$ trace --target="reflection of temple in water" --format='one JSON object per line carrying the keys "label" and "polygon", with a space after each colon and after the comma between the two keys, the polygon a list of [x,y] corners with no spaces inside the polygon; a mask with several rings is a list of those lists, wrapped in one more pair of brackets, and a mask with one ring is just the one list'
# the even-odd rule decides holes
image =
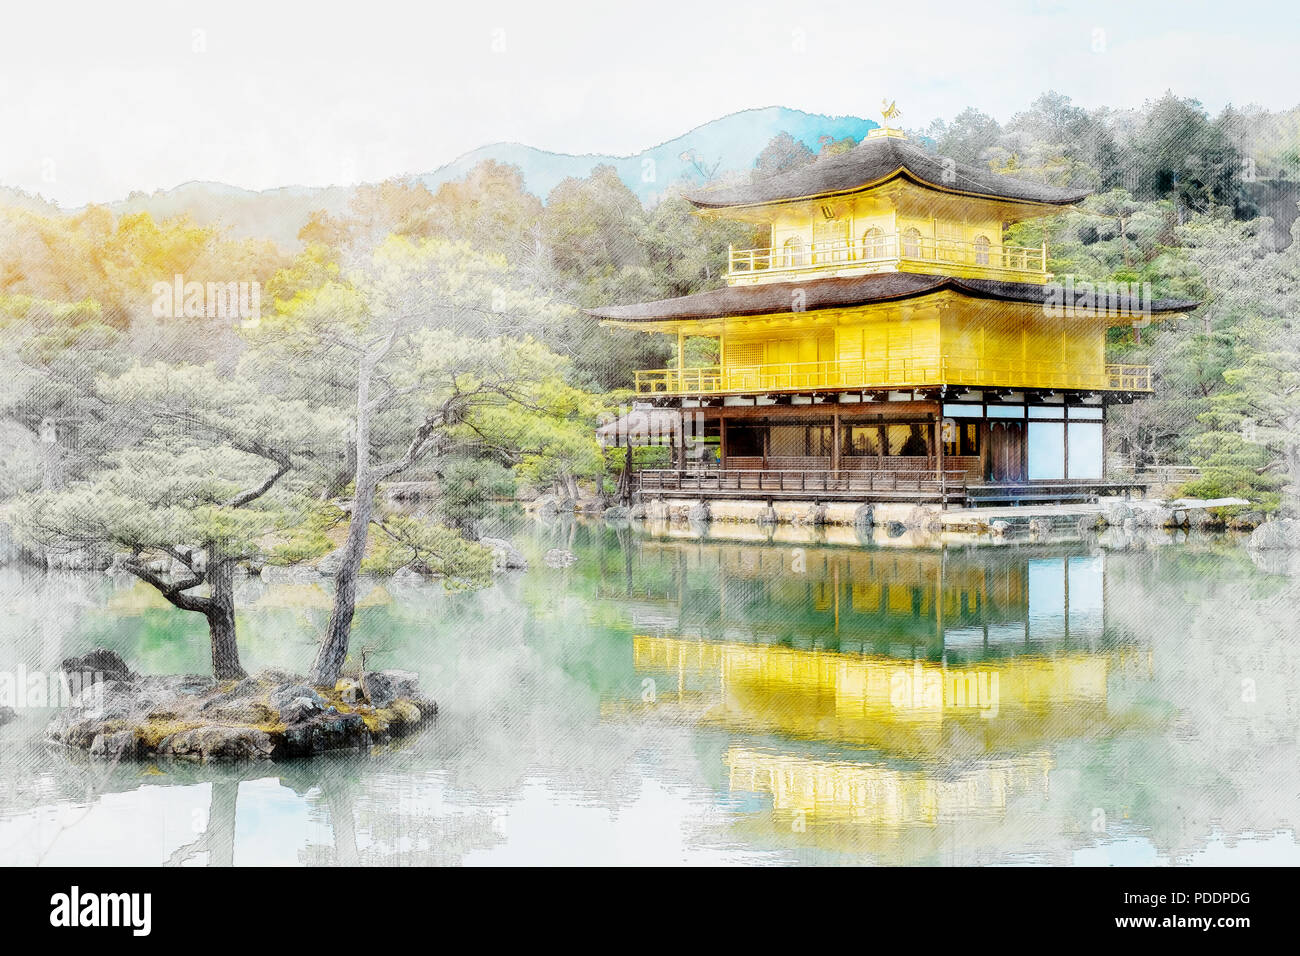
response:
{"label": "reflection of temple in water", "polygon": [[992,760],[942,776],[877,764],[792,756],[733,746],[726,755],[731,790],[770,794],[777,812],[814,816],[823,821],[846,819],[878,826],[933,824],[971,815],[1002,813],[1011,797],[1036,792],[1046,796],[1052,760],[1045,752]]}
{"label": "reflection of temple in water", "polygon": [[[1045,799],[1057,744],[1109,733],[1132,722],[1107,707],[1112,681],[1150,666],[1139,647],[1106,631],[1103,555],[1027,549],[921,551],[753,547],[644,541],[634,586],[622,595],[634,620],[633,664],[653,689],[653,705],[734,734],[724,758],[731,792],[767,795],[778,819],[798,817],[839,826],[922,827],[969,818],[998,818],[1016,796]],[[608,574],[601,579],[611,597],[619,588]]]}
{"label": "reflection of temple in water", "polygon": [[637,633],[713,643],[751,643],[939,662],[1030,654],[1039,656],[1113,649],[1114,639],[1105,632],[1104,555],[1084,552],[1046,554],[1025,550],[924,550],[750,547],[641,539],[634,569],[629,549],[626,569],[603,568],[602,593],[629,608]]}
{"label": "reflection of temple in water", "polygon": [[654,678],[657,702],[674,701],[704,720],[737,729],[861,747],[900,757],[991,753],[1042,745],[1043,741],[1091,733],[1107,724],[1106,697],[1110,655],[1074,653],[1051,657],[1025,656],[986,660],[958,665],[765,644],[722,643],[641,636],[634,639],[634,664],[638,672]]}

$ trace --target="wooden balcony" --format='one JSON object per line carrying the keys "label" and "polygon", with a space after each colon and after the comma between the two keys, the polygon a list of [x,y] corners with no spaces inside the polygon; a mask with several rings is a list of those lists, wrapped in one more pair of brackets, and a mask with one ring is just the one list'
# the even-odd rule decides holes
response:
{"label": "wooden balcony", "polygon": [[1043,283],[1048,277],[1046,247],[1023,247],[895,234],[869,238],[784,248],[730,249],[728,279],[733,284],[752,282],[789,280],[805,273],[844,275],[891,271],[905,271]]}
{"label": "wooden balcony", "polygon": [[1071,479],[993,483],[982,482],[963,469],[834,470],[812,465],[802,468],[768,469],[740,468],[644,469],[632,475],[632,490],[646,497],[696,497],[709,500],[748,499],[934,503],[970,507],[1010,505],[1061,504],[1096,501],[1098,497],[1145,491],[1147,483],[1123,478],[1093,479]]}
{"label": "wooden balcony", "polygon": [[1096,371],[1056,362],[998,362],[975,359],[924,358],[871,361],[834,361],[646,370],[635,372],[635,389],[638,394],[684,395],[692,396],[880,388],[898,389],[953,385],[975,387],[1069,389],[1096,391],[1151,392],[1151,366],[1107,365]]}
{"label": "wooden balcony", "polygon": [[711,468],[694,470],[648,469],[634,473],[634,490],[650,496],[666,493],[698,495],[709,498],[747,498],[851,500],[858,501],[883,500],[892,501],[905,500],[942,503],[965,500],[967,473],[963,470],[933,471],[800,469],[794,470],[724,469]]}

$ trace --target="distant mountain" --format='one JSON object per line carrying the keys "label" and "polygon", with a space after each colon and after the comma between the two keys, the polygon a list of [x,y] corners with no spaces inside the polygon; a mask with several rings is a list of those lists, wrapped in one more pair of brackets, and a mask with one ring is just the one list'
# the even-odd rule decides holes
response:
{"label": "distant mountain", "polygon": [[38,195],[34,196],[21,190],[5,186],[0,186],[0,206],[5,206],[22,209],[40,214],[49,216],[58,214],[60,210],[56,204],[48,201]]}
{"label": "distant mountain", "polygon": [[269,238],[282,247],[296,246],[298,233],[314,210],[324,210],[336,214],[346,211],[355,186],[314,187],[294,186],[254,191],[215,182],[190,182],[169,190],[158,191],[151,194],[133,193],[124,200],[107,205],[115,214],[149,212],[156,220],[187,214],[200,225],[222,225],[237,237]]}
{"label": "distant mountain", "polygon": [[[859,140],[879,124],[858,117],[811,114],[778,106],[734,113],[705,124],[671,140],[630,156],[557,154],[516,143],[499,143],[480,147],[431,172],[414,176],[434,191],[443,183],[464,177],[477,163],[490,159],[520,167],[527,190],[543,198],[565,177],[586,177],[596,165],[611,164],[629,188],[647,204],[653,204],[671,184],[684,181],[697,185],[713,174],[752,168],[757,156],[773,137],[784,131],[816,152],[824,135],[836,140],[849,136]],[[193,182],[148,194],[138,192],[106,206],[116,214],[147,211],[158,219],[187,214],[201,225],[220,224],[237,236],[269,238],[285,248],[298,245],[297,234],[314,210],[344,213],[356,186],[306,187],[296,185],[256,192],[216,182]]]}
{"label": "distant mountain", "polygon": [[816,153],[823,135],[838,141],[849,135],[858,141],[879,124],[855,116],[827,116],[778,107],[770,107],[733,113],[703,125],[662,144],[625,157],[595,154],[577,155],[554,153],[515,143],[492,144],[474,150],[420,178],[431,190],[447,181],[461,178],[480,162],[490,159],[520,167],[528,190],[543,198],[565,177],[585,178],[596,165],[613,165],[623,182],[647,204],[656,201],[671,184],[683,181],[698,184],[712,174],[751,168],[760,152],[774,136],[785,131]]}

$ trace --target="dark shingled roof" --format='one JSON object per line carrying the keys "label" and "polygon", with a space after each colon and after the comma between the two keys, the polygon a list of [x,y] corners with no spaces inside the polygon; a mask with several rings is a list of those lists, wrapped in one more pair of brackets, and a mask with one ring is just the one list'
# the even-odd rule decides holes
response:
{"label": "dark shingled roof", "polygon": [[[586,310],[588,314],[603,319],[628,322],[711,319],[726,316],[778,314],[791,312],[795,292],[803,291],[802,311],[810,311],[908,299],[948,290],[972,297],[1042,305],[1047,301],[1049,285],[894,272],[854,277],[836,277],[797,282],[785,282],[727,287],[682,297],[622,306],[611,306]],[[1150,302],[1151,313],[1185,312],[1197,307],[1199,301],[1164,299]],[[1113,307],[1122,313],[1137,312],[1140,306],[1128,296],[1119,296]],[[1075,289],[1074,300],[1081,302],[1080,291]],[[1065,289],[1055,286],[1063,297]]]}
{"label": "dark shingled roof", "polygon": [[881,136],[868,138],[849,151],[745,185],[704,190],[685,197],[698,207],[707,209],[743,206],[809,197],[851,193],[871,184],[881,183],[900,175],[923,185],[938,189],[993,198],[1059,205],[1067,205],[1080,201],[1089,194],[1089,190],[1060,188],[1003,176],[987,169],[956,162],[928,152],[900,137]]}

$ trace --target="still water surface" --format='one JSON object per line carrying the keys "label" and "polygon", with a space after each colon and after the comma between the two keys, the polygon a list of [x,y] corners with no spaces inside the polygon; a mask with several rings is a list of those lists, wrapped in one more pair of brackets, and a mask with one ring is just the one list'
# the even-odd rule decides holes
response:
{"label": "still water surface", "polygon": [[[583,863],[1120,864],[1300,862],[1294,827],[1300,816],[1300,648],[1295,641],[1295,580],[1259,571],[1233,541],[1161,538],[1133,547],[1076,544],[948,548],[699,539],[583,524],[518,522],[513,534],[532,567],[476,594],[377,579],[364,587],[356,634],[378,665],[415,669],[443,712],[428,732],[372,755],[228,767],[164,763],[113,767],[45,746],[40,733],[50,711],[28,708],[0,731],[0,863],[188,865]],[[162,673],[207,670],[202,620],[172,609],[132,578],[0,568],[0,671],[55,669],[62,658],[99,645],[114,647],[138,670]],[[246,667],[306,668],[328,615],[328,585],[307,574],[243,584],[240,642]],[[541,556],[557,545],[577,554],[573,567],[548,568]]]}

